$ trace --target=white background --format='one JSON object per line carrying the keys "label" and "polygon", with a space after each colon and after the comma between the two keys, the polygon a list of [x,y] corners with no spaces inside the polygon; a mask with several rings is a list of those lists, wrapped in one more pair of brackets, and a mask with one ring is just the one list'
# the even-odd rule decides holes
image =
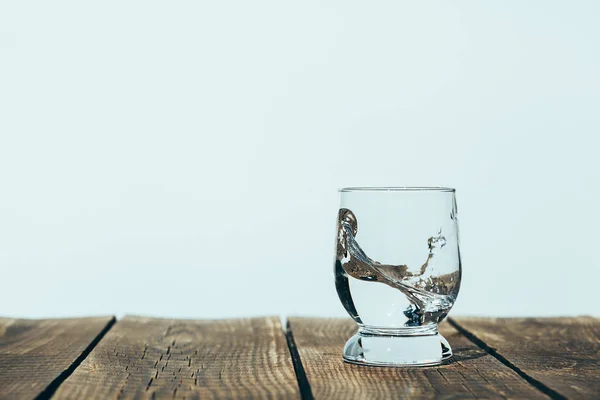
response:
{"label": "white background", "polygon": [[134,313],[147,315],[207,318],[276,314],[345,315],[333,287],[332,264],[338,187],[354,185],[443,185],[457,187],[464,269],[462,290],[452,315],[598,315],[599,241],[600,3],[596,1],[455,1],[424,2],[304,1],[254,1],[147,1],[61,2],[2,1],[0,8],[0,315],[28,317]]}

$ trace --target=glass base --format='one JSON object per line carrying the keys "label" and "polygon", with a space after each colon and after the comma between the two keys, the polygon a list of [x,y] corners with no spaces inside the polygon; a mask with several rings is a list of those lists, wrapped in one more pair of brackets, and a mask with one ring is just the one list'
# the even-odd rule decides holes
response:
{"label": "glass base", "polygon": [[423,335],[379,335],[360,331],[348,340],[344,348],[343,357],[346,362],[363,365],[399,367],[416,366],[429,366],[441,364],[452,356],[452,350],[446,339],[438,333]]}

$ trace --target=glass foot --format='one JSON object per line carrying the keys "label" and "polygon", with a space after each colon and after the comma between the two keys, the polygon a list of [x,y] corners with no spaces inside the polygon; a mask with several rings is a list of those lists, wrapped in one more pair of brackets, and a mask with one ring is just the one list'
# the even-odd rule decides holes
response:
{"label": "glass foot", "polygon": [[438,333],[427,335],[396,336],[364,334],[359,332],[348,340],[345,346],[343,356],[345,362],[364,365],[400,367],[411,366],[428,366],[441,364],[452,356],[452,350],[446,339]]}

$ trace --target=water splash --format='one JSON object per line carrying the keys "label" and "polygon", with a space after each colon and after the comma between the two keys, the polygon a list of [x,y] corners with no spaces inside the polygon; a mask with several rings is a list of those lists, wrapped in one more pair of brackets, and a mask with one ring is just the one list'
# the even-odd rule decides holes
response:
{"label": "water splash", "polygon": [[428,253],[424,262],[418,272],[411,272],[406,264],[397,265],[383,264],[369,258],[355,239],[358,231],[358,223],[355,215],[350,209],[341,208],[338,215],[337,260],[345,272],[352,277],[363,281],[380,282],[399,290],[407,297],[411,304],[404,312],[409,321],[407,325],[421,325],[428,321],[438,321],[445,317],[446,313],[454,303],[460,280],[459,272],[436,276],[428,269],[430,262],[438,250],[446,246],[446,240],[440,229],[436,235],[427,239]]}

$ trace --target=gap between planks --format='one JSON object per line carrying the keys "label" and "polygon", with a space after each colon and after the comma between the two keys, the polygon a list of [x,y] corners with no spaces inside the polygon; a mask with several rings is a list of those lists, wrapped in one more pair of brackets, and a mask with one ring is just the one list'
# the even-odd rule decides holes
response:
{"label": "gap between planks", "polygon": [[495,349],[487,344],[482,340],[455,321],[452,317],[447,319],[451,326],[452,326],[473,343],[482,349],[519,375],[521,377],[535,388],[555,400],[566,400],[567,398],[538,380],[529,375],[512,363]]}
{"label": "gap between planks", "polygon": [[46,400],[51,398],[63,382],[66,381],[85,359],[115,324],[117,319],[113,316],[106,325],[73,362],[67,369],[62,372],[41,392],[35,397],[35,400]]}
{"label": "gap between planks", "polygon": [[301,397],[304,400],[312,400],[314,399],[308,379],[294,340],[292,331],[288,318],[284,317],[281,325],[285,336],[296,376],[299,388]]}

